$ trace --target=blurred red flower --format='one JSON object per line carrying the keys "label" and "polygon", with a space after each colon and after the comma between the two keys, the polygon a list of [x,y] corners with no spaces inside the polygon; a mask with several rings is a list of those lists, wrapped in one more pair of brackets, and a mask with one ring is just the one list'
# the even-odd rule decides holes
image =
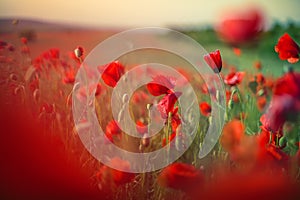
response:
{"label": "blurred red flower", "polygon": [[263,84],[267,81],[266,80],[263,74],[261,73],[259,73],[255,75],[256,82],[259,84]]}
{"label": "blurred red flower", "polygon": [[261,96],[263,97],[258,97],[257,100],[257,107],[260,112],[263,111],[267,103],[267,100],[265,96]]}
{"label": "blurred red flower", "polygon": [[300,100],[300,73],[289,72],[285,74],[280,78],[278,79],[277,80],[273,89],[273,94],[276,95],[289,95]]}
{"label": "blurred red flower", "polygon": [[242,12],[238,10],[232,12],[224,17],[222,17],[222,21],[216,26],[216,30],[221,38],[226,42],[233,45],[238,45],[251,41],[256,38],[261,31],[262,31],[264,24],[264,22],[262,14],[259,10],[255,9],[250,9],[252,10],[247,10],[243,12]]}
{"label": "blurred red flower", "polygon": [[[102,188],[106,187],[105,186],[109,187],[114,186],[112,187],[117,187],[125,184],[130,182],[134,179],[135,175],[134,173],[123,172],[126,171],[130,171],[130,163],[117,157],[111,159],[110,164],[113,168],[107,167],[109,166],[104,165],[101,167],[96,175],[100,183],[99,183]],[[121,171],[114,169],[115,167],[123,169],[125,171]]]}
{"label": "blurred red flower", "polygon": [[7,42],[0,40],[0,49],[3,49],[8,45]]}
{"label": "blurred red flower", "polygon": [[15,50],[15,46],[11,44],[7,44],[7,49],[12,52],[16,51]]}
{"label": "blurred red flower", "polygon": [[52,48],[48,50],[50,51],[49,52],[50,58],[55,59],[59,59],[60,54],[60,50],[57,48]]}
{"label": "blurred red flower", "polygon": [[299,199],[300,195],[298,187],[300,186],[294,183],[289,177],[279,172],[277,173],[267,173],[260,171],[255,171],[245,174],[229,172],[217,178],[217,180],[211,181],[204,190],[198,189],[197,191],[199,195],[193,199],[224,199],[237,200],[244,199],[242,200],[267,199],[277,200],[286,199]]}
{"label": "blurred red flower", "polygon": [[291,38],[289,34],[286,33],[280,37],[276,46],[275,47],[275,51],[279,54],[279,58],[282,60],[286,60],[291,63],[295,63],[299,61],[300,48],[295,41]]}
{"label": "blurred red flower", "polygon": [[102,91],[102,87],[100,83],[99,82],[96,86],[95,96],[99,96],[100,95]]}
{"label": "blurred red flower", "polygon": [[253,63],[253,67],[258,70],[261,70],[262,69],[262,65],[260,61],[256,61]]}
{"label": "blurred red flower", "polygon": [[[65,134],[65,130],[56,129],[56,134],[51,134],[51,128],[47,129],[40,121],[39,117],[34,117],[32,113],[27,107],[14,104],[8,104],[4,106],[1,104],[1,112],[0,116],[1,122],[1,130],[8,134],[4,136],[1,133],[0,148],[1,152],[7,152],[2,154],[0,170],[1,178],[1,199],[103,199],[105,196],[100,192],[96,186],[91,184],[91,174],[93,170],[90,166],[83,167],[76,155],[69,152],[66,148],[62,139],[59,135]],[[43,105],[47,112],[52,112],[53,109],[51,105],[47,103]],[[12,108],[16,111],[11,112]]]}
{"label": "blurred red flower", "polygon": [[224,83],[230,86],[234,86],[241,83],[242,80],[245,74],[245,72],[232,72],[226,76],[225,75],[224,82]]}
{"label": "blurred red flower", "polygon": [[235,47],[233,49],[233,53],[237,56],[241,56],[242,52],[243,51],[239,48]]}
{"label": "blurred red flower", "polygon": [[150,93],[154,96],[159,96],[163,94],[167,94],[172,92],[171,91],[175,86],[175,82],[176,82],[175,78],[171,77],[166,77],[162,75],[158,75],[158,76],[153,77],[153,81],[147,84],[147,88]]}
{"label": "blurred red flower", "polygon": [[281,131],[285,121],[290,120],[294,120],[297,113],[300,109],[300,73],[288,72],[277,80],[273,89],[273,96],[270,103],[269,107],[266,113],[261,117],[261,121],[264,127],[268,130],[275,132]]}
{"label": "blurred red flower", "polygon": [[115,136],[116,137],[120,137],[121,132],[122,132],[119,126],[118,127],[118,123],[114,120],[112,120],[107,124],[105,134],[108,139],[112,142],[113,142]]}
{"label": "blurred red flower", "polygon": [[73,84],[75,81],[75,72],[72,70],[67,71],[65,73],[65,77],[63,79],[63,83],[68,84]]}
{"label": "blurred red flower", "polygon": [[204,177],[202,173],[192,165],[187,164],[183,163],[173,163],[164,169],[160,174],[158,178],[158,182],[161,186],[176,189],[181,190],[185,192],[190,192],[194,190],[196,188],[202,185],[204,180]]}
{"label": "blurred red flower", "polygon": [[221,72],[222,66],[222,60],[221,55],[219,50],[215,50],[214,52],[209,52],[211,53],[207,54],[204,55],[204,59],[208,65],[212,68],[215,73],[217,73]]}
{"label": "blurred red flower", "polygon": [[143,122],[139,120],[137,121],[136,122],[136,128],[138,133],[142,135],[148,132],[148,126],[143,123]]}
{"label": "blurred red flower", "polygon": [[25,37],[21,37],[20,39],[22,44],[26,45],[28,42],[27,38]]}
{"label": "blurred red flower", "polygon": [[203,102],[199,104],[201,114],[207,117],[210,115],[211,111],[211,107],[207,102]]}
{"label": "blurred red flower", "polygon": [[140,103],[147,102],[147,100],[149,97],[147,93],[143,91],[137,91],[139,92],[135,92],[132,97],[132,99],[133,103],[137,103],[136,104]]}
{"label": "blurred red flower", "polygon": [[224,149],[230,153],[234,154],[237,148],[245,134],[244,135],[245,128],[244,124],[240,121],[235,119],[225,124],[225,125],[223,129],[222,136],[221,134],[220,142]]}
{"label": "blurred red flower", "polygon": [[[278,99],[271,101],[270,105],[267,109],[267,112],[263,115],[261,116],[260,121],[262,124],[262,125],[266,130],[274,132],[274,133],[283,131],[282,130],[282,128],[286,120],[286,116],[285,118],[284,113],[285,106],[283,103],[282,105],[283,99],[276,98]],[[287,103],[290,104],[290,103],[291,102]]]}
{"label": "blurred red flower", "polygon": [[124,73],[125,69],[123,65],[118,61],[115,61],[109,64],[104,66],[105,67],[100,67],[100,71],[103,70],[104,70],[102,74],[102,78],[105,83],[109,86],[111,87],[115,87],[117,83],[121,77]]}

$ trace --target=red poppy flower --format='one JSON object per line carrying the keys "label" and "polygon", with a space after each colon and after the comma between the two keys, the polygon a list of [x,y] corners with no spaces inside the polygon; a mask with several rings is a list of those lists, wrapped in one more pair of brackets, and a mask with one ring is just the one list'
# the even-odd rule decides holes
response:
{"label": "red poppy flower", "polygon": [[283,76],[277,80],[273,89],[273,94],[276,95],[288,95],[292,96],[292,97],[300,100],[300,73],[289,72],[289,73],[284,74],[284,76]]}
{"label": "red poppy flower", "polygon": [[254,68],[258,70],[261,70],[262,69],[262,65],[260,61],[255,61],[253,65]]}
{"label": "red poppy flower", "polygon": [[270,164],[275,166],[276,165],[280,164],[280,167],[287,167],[288,162],[288,157],[276,144],[279,140],[282,135],[282,132],[274,133],[274,132],[267,129],[263,126],[261,126],[261,130],[260,134],[256,137],[258,150],[257,148],[256,165],[259,167],[263,167]]}
{"label": "red poppy flower", "polygon": [[178,98],[181,94],[181,92],[174,92],[176,93],[171,93],[164,96],[159,102],[157,107],[161,114],[162,118],[166,119],[167,118],[169,113],[173,111],[174,107],[175,104]]}
{"label": "red poppy flower", "polygon": [[165,146],[169,143],[176,137],[176,133],[174,132],[172,132],[170,136],[169,134],[168,140],[165,138],[163,138],[162,143],[163,148]]}
{"label": "red poppy flower", "polygon": [[239,48],[235,47],[233,48],[233,52],[236,56],[240,56],[242,54],[242,50]]}
{"label": "red poppy flower", "polygon": [[264,84],[266,80],[265,79],[264,75],[261,73],[259,73],[255,75],[256,81],[258,84]]}
{"label": "red poppy flower", "polygon": [[281,149],[276,146],[274,145],[276,144],[268,144],[270,145],[266,145],[266,150],[275,160],[279,161],[288,160],[288,155],[284,153]]}
{"label": "red poppy flower", "polygon": [[147,86],[148,91],[154,96],[159,96],[163,94],[168,94],[166,93],[170,90],[168,88],[162,85],[155,83],[148,83]]}
{"label": "red poppy flower", "polygon": [[7,44],[7,49],[12,52],[16,51],[15,50],[15,47],[11,44]]}
{"label": "red poppy flower", "polygon": [[147,86],[148,91],[154,96],[159,96],[163,94],[167,94],[171,92],[171,88],[172,90],[175,86],[175,84],[176,80],[172,77],[167,77],[160,75],[157,76],[153,78],[153,82],[148,83]]}
{"label": "red poppy flower", "polygon": [[74,71],[70,70],[71,71],[67,71],[65,74],[65,77],[63,79],[63,83],[68,84],[73,84],[75,81],[75,75]]}
{"label": "red poppy flower", "polygon": [[148,132],[148,128],[147,125],[145,125],[142,121],[138,120],[136,123],[136,128],[138,133],[142,135],[143,135]]}
{"label": "red poppy flower", "polygon": [[[261,170],[255,170],[248,173],[240,173],[225,171],[225,175],[216,176],[216,180],[209,182],[206,188],[197,190],[199,194],[196,199],[208,199],[237,200],[241,199],[245,200],[264,199],[280,200],[281,199],[299,199],[299,186],[292,181],[288,176],[283,173],[280,173],[279,169],[276,168],[276,175],[269,173],[264,172]],[[221,171],[224,173],[224,170]]]}
{"label": "red poppy flower", "polygon": [[100,83],[98,83],[96,87],[95,96],[99,96],[100,95],[102,91],[102,87]]}
{"label": "red poppy flower", "polygon": [[290,109],[291,103],[292,103],[290,98],[284,98],[286,97],[281,98],[277,97],[272,99],[266,113],[265,114],[261,116],[260,120],[262,124],[266,129],[275,133],[277,133],[278,131],[282,132],[281,131],[286,120],[285,112]]}
{"label": "red poppy flower", "polygon": [[215,73],[217,73],[221,72],[222,66],[222,59],[220,53],[220,51],[218,50],[213,51],[215,52],[211,52],[208,54],[204,55],[204,59],[208,65],[212,68]]}
{"label": "red poppy flower", "polygon": [[55,59],[59,59],[60,52],[58,48],[53,48],[49,49],[49,52],[50,58]]}
{"label": "red poppy flower", "polygon": [[160,174],[158,178],[158,182],[161,186],[180,190],[187,192],[193,191],[196,188],[203,184],[204,178],[203,174],[197,169],[192,165],[187,164],[183,163],[173,163],[164,169]]}
{"label": "red poppy flower", "polygon": [[273,93],[274,95],[271,100],[270,105],[265,115],[262,116],[261,121],[264,127],[269,130],[276,132],[281,131],[285,121],[290,120],[294,120],[295,116],[300,109],[299,105],[300,99],[300,74],[298,73],[289,72],[282,77],[277,80],[275,85],[273,89]]}
{"label": "red poppy flower", "polygon": [[[102,78],[105,83],[109,86],[111,87],[115,87],[117,83],[121,77],[124,73],[125,68],[124,67],[119,61],[115,61],[103,67],[104,69],[104,70],[102,74]],[[101,71],[101,66],[100,69]]]}
{"label": "red poppy flower", "polygon": [[266,97],[262,96],[263,97],[259,97],[257,100],[257,106],[259,111],[263,111],[266,105],[267,101]]}
{"label": "red poppy flower", "polygon": [[207,102],[203,102],[199,104],[201,114],[207,117],[210,115],[211,111],[211,107]]}
{"label": "red poppy flower", "polygon": [[222,22],[217,25],[216,29],[222,39],[228,43],[232,44],[233,45],[239,45],[243,43],[248,42],[256,38],[263,28],[264,24],[263,19],[261,12],[255,9],[250,10],[242,12],[239,11],[234,11],[224,17],[222,17]]}
{"label": "red poppy flower", "polygon": [[295,41],[291,38],[289,34],[286,33],[280,37],[276,46],[275,47],[275,51],[279,54],[279,58],[282,60],[286,60],[291,63],[296,63],[299,59],[300,48]]}
{"label": "red poppy flower", "polygon": [[[67,150],[62,139],[59,135],[65,134],[65,130],[56,129],[51,128],[47,129],[40,120],[31,113],[29,113],[29,109],[24,107],[19,106],[14,112],[10,111],[17,106],[8,104],[4,106],[1,103],[1,130],[6,133],[5,140],[1,137],[0,146],[1,152],[8,152],[1,155],[1,181],[7,184],[1,184],[1,199],[43,199],[49,197],[71,199],[104,199],[104,195],[100,193],[97,187],[90,185],[91,181],[90,170],[82,166],[82,162],[74,154]],[[51,135],[55,129],[56,135]],[[55,118],[49,121],[54,123]],[[21,166],[22,170],[18,167]]]}
{"label": "red poppy flower", "polygon": [[29,88],[31,92],[33,92],[37,89],[39,88],[39,82],[40,82],[38,77],[35,77],[29,84]]}
{"label": "red poppy flower", "polygon": [[138,104],[139,103],[143,103],[147,102],[147,101],[149,97],[149,96],[146,92],[142,91],[138,91],[134,93],[132,97],[133,104],[134,103]]}
{"label": "red poppy flower", "polygon": [[224,80],[224,83],[230,86],[234,86],[241,83],[242,80],[245,74],[245,72],[232,72],[226,76]]}
{"label": "red poppy flower", "polygon": [[106,129],[105,134],[108,139],[112,142],[113,142],[115,136],[116,137],[120,137],[121,132],[122,132],[117,123],[115,120],[111,120],[106,127]]}
{"label": "red poppy flower", "polygon": [[178,113],[178,107],[174,107],[176,108],[172,111],[171,119],[171,123],[172,129],[174,131],[176,131],[178,127],[181,123],[181,120]]}
{"label": "red poppy flower", "polygon": [[0,40],[0,49],[3,49],[8,45],[7,42]]}
{"label": "red poppy flower", "polygon": [[21,39],[20,39],[23,44],[26,45],[28,41],[26,37],[21,37]]}

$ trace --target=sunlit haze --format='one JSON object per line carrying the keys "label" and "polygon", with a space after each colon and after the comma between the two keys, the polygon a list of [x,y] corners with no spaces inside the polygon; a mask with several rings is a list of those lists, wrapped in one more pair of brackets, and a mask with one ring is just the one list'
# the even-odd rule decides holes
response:
{"label": "sunlit haze", "polygon": [[178,0],[169,1],[153,0],[129,0],[125,1],[111,0],[107,1],[89,0],[84,1],[82,0],[64,1],[56,0],[47,1],[25,0],[2,0],[0,4],[0,18],[15,17],[51,21],[56,22],[95,26],[124,27],[155,26],[180,25],[195,25],[213,23],[219,19],[221,13],[225,10],[238,7],[244,8],[254,4],[263,10],[269,22],[273,20],[285,21],[290,20],[299,22],[300,18],[300,1],[296,0],[289,0],[285,1],[279,0],[267,1],[255,0],[242,2],[238,0],[184,0],[186,1]]}

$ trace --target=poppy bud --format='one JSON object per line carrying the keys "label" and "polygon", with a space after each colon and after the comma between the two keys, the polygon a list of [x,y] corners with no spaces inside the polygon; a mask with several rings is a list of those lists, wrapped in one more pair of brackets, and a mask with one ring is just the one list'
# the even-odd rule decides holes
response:
{"label": "poppy bud", "polygon": [[128,94],[125,93],[122,98],[122,100],[123,104],[127,103],[129,99]]}
{"label": "poppy bud", "polygon": [[146,136],[146,134],[142,137],[141,142],[141,143],[144,147],[148,147],[150,143],[150,138]]}
{"label": "poppy bud", "polygon": [[74,53],[77,58],[81,58],[83,55],[84,50],[83,49],[82,47],[78,46],[74,51]]}

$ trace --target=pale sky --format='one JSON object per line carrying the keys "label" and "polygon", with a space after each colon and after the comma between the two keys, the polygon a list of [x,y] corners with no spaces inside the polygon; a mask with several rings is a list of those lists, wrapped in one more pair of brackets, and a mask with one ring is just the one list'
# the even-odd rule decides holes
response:
{"label": "pale sky", "polygon": [[193,25],[209,23],[213,23],[220,19],[220,14],[225,9],[238,7],[247,7],[251,4],[257,5],[262,8],[269,20],[276,19],[282,21],[289,19],[300,22],[300,0],[234,0],[174,0],[170,1],[164,0],[91,0],[71,0],[73,1],[61,0],[0,0],[0,18],[7,17],[23,17],[46,20],[48,21],[87,25],[103,26],[130,27],[154,26],[177,25]]}

